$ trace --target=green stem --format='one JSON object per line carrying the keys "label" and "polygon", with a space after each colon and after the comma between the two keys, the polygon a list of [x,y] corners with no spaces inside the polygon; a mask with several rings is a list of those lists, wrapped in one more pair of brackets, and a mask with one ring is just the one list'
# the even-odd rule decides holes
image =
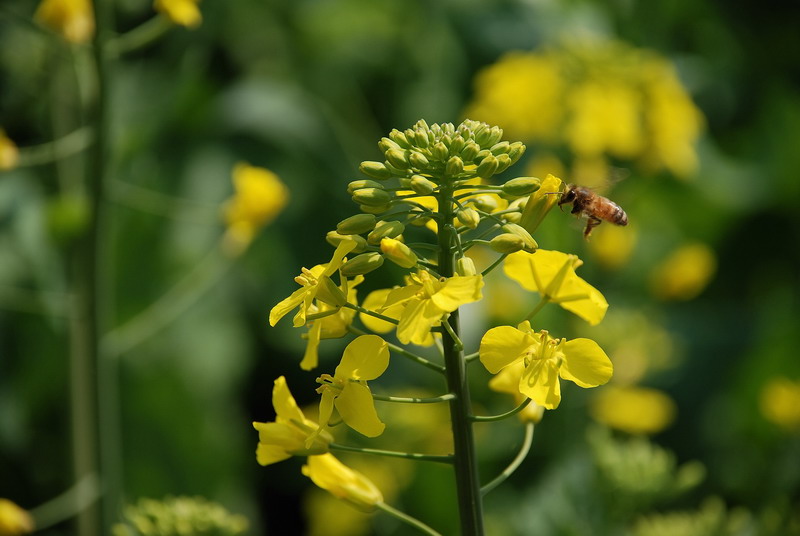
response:
{"label": "green stem", "polygon": [[549,297],[542,295],[539,302],[533,310],[526,316],[524,320],[531,320],[538,312],[542,310],[545,305],[550,302]]}
{"label": "green stem", "polygon": [[494,479],[481,488],[481,494],[485,495],[506,480],[519,466],[527,456],[531,446],[534,432],[534,424],[530,422],[526,424],[524,440],[519,452],[512,462]]}
{"label": "green stem", "polygon": [[[413,361],[439,373],[444,373],[445,369],[441,366],[411,352],[401,347],[387,341],[387,344],[390,350],[412,360]],[[351,325],[347,329],[352,333],[358,335],[367,335],[368,333]]]}
{"label": "green stem", "polygon": [[473,416],[472,420],[476,422],[490,422],[502,420],[514,415],[518,413],[528,406],[531,401],[530,397],[526,399],[516,407],[509,411],[501,414],[490,416]]}
{"label": "green stem", "polygon": [[37,145],[20,148],[20,156],[18,164],[19,167],[33,166],[45,164],[60,160],[78,153],[88,148],[94,141],[91,128],[84,126],[55,140]]}
{"label": "green stem", "polygon": [[133,29],[109,41],[107,45],[106,53],[111,59],[142,48],[154,42],[175,26],[168,18],[161,15],[157,15]]}
{"label": "green stem", "polygon": [[452,339],[454,341],[455,347],[459,352],[463,351],[463,343],[460,338],[451,325],[449,321],[449,317],[446,317],[442,323],[444,330]]}
{"label": "green stem", "polygon": [[379,509],[401,521],[412,526],[421,532],[430,536],[442,536],[441,534],[419,520],[386,504],[386,503],[381,502],[376,505]]}
{"label": "green stem", "polygon": [[362,307],[355,304],[347,303],[342,306],[347,307],[355,310],[360,313],[366,314],[396,325],[400,322],[398,320],[375,312]]}
{"label": "green stem", "polygon": [[449,393],[441,396],[424,398],[414,397],[401,397],[382,395],[373,393],[372,395],[373,399],[382,401],[400,403],[418,403],[422,404],[443,402],[451,400],[455,398],[455,395]]}
{"label": "green stem", "polygon": [[36,530],[40,531],[67,520],[76,516],[76,514],[97,501],[101,493],[99,481],[95,475],[87,475],[61,494],[34,508],[29,512],[35,521]]}
{"label": "green stem", "polygon": [[495,261],[480,274],[484,277],[485,277],[493,270],[506,258],[508,254],[503,254]]}
{"label": "green stem", "polygon": [[356,447],[334,443],[330,443],[328,447],[332,450],[336,450],[361,453],[387,457],[410,459],[420,461],[427,461],[451,464],[454,460],[453,456],[447,455],[433,455],[417,453],[411,453],[368,448]]}
{"label": "green stem", "polygon": [[[480,481],[471,418],[471,402],[462,345],[458,341],[459,325],[459,315],[457,310],[451,313],[445,324],[449,329],[442,333],[442,346],[444,357],[448,390],[457,397],[450,402],[450,409],[454,446],[454,463],[461,529],[461,534],[465,536],[478,536],[484,534]],[[444,187],[438,197],[439,212],[441,224],[438,232],[439,254],[439,271],[443,277],[452,277],[454,273],[454,248],[456,231],[450,223],[453,219],[453,189]]]}

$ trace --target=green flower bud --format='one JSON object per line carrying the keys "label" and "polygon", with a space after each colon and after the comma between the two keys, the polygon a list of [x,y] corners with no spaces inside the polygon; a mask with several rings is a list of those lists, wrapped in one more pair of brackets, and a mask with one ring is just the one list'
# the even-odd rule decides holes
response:
{"label": "green flower bud", "polygon": [[376,245],[380,243],[383,238],[396,238],[404,232],[405,227],[401,222],[395,221],[379,221],[375,226],[374,230],[368,235],[367,240],[369,244]]}
{"label": "green flower bud", "polygon": [[430,164],[428,160],[421,152],[416,151],[412,151],[408,159],[411,166],[417,169],[422,170],[427,169]]}
{"label": "green flower bud", "polygon": [[481,161],[476,170],[476,175],[482,178],[489,178],[497,172],[499,165],[497,158],[493,155],[489,155]]}
{"label": "green flower bud", "polygon": [[449,144],[449,155],[459,155],[464,147],[466,143],[464,139],[461,135],[456,135]]}
{"label": "green flower bud", "polygon": [[381,240],[380,245],[381,250],[387,259],[404,268],[413,268],[417,263],[418,259],[415,253],[405,244],[397,240],[390,238],[385,238]]}
{"label": "green flower bud", "polygon": [[358,204],[370,206],[380,206],[388,204],[392,198],[392,194],[383,189],[375,188],[360,188],[362,189],[355,190],[352,195],[352,199]]}
{"label": "green flower bud", "polygon": [[503,220],[508,221],[506,222],[518,224],[521,219],[521,213],[519,212],[511,212],[502,215]]}
{"label": "green flower bud", "polygon": [[426,195],[431,193],[437,188],[437,184],[430,180],[420,175],[413,175],[410,180],[410,188],[415,192],[419,194]]}
{"label": "green flower bud", "polygon": [[404,170],[408,169],[409,165],[408,155],[408,151],[400,149],[391,149],[387,151],[386,150],[385,155],[388,163],[395,168],[400,170]]}
{"label": "green flower bud", "polygon": [[461,276],[470,276],[478,274],[472,259],[468,257],[462,257],[457,260],[456,265],[456,273]]}
{"label": "green flower bud", "polygon": [[520,237],[524,243],[524,250],[530,252],[535,251],[538,247],[538,245],[528,231],[519,225],[514,223],[508,223],[501,228],[508,233],[510,233]]}
{"label": "green flower bud", "polygon": [[359,189],[368,188],[374,188],[383,189],[384,187],[382,184],[372,180],[367,179],[358,180],[352,181],[348,184],[347,191],[351,196],[353,192]]}
{"label": "green flower bud", "polygon": [[510,233],[504,233],[494,237],[490,242],[489,245],[493,250],[499,253],[508,254],[522,250],[525,246],[524,240],[518,235]]}
{"label": "green flower bud", "polygon": [[402,146],[391,139],[384,136],[378,143],[378,147],[381,152],[384,153],[389,150],[392,149],[402,150],[404,148]]}
{"label": "green flower bud", "polygon": [[503,153],[496,157],[498,162],[498,168],[494,174],[501,173],[507,169],[512,163],[511,159],[507,154]]}
{"label": "green flower bud", "polygon": [[344,235],[334,231],[329,231],[326,236],[326,241],[335,248],[344,240],[351,240],[356,242],[357,246],[352,251],[355,253],[360,253],[366,250],[367,244],[366,239],[359,235]]}
{"label": "green flower bud", "polygon": [[526,146],[520,142],[513,142],[510,146],[508,154],[511,159],[512,163],[516,163],[519,159],[524,153],[526,149]]}
{"label": "green flower bud", "polygon": [[385,180],[392,177],[392,173],[383,162],[369,161],[365,161],[360,164],[359,169],[363,174],[378,180]]}
{"label": "green flower bud", "polygon": [[376,227],[376,217],[372,214],[359,214],[347,218],[338,223],[336,229],[337,232],[343,235],[356,235],[371,231]]}
{"label": "green flower bud", "polygon": [[453,177],[457,176],[463,172],[464,168],[464,163],[462,159],[458,156],[454,156],[447,160],[445,169],[445,173],[447,177]]}
{"label": "green flower bud", "polygon": [[384,261],[383,257],[378,252],[371,252],[361,254],[349,260],[341,266],[340,271],[343,276],[348,277],[353,277],[357,275],[362,275],[370,272],[380,267]]}
{"label": "green flower bud", "polygon": [[432,149],[432,156],[434,160],[439,161],[446,161],[449,155],[449,150],[443,142],[439,141],[440,142],[436,142]]}
{"label": "green flower bud", "polygon": [[503,141],[493,145],[490,149],[491,153],[496,156],[502,154],[508,153],[511,144],[507,141]]}
{"label": "green flower bud", "polygon": [[402,177],[400,178],[399,179],[399,184],[401,188],[407,189],[411,189],[411,183],[412,179],[409,177]]}
{"label": "green flower bud", "polygon": [[464,162],[472,162],[477,156],[481,150],[479,145],[473,141],[468,141],[464,147],[461,152],[461,157]]}
{"label": "green flower bud", "polygon": [[394,128],[389,135],[390,140],[393,141],[402,148],[406,149],[411,147],[411,145],[406,137],[404,133]]}
{"label": "green flower bud", "polygon": [[460,210],[456,213],[457,220],[464,225],[469,228],[474,229],[479,225],[481,219],[479,213],[475,209],[471,208],[467,208]]}
{"label": "green flower bud", "polygon": [[541,183],[540,179],[532,177],[519,177],[510,180],[503,184],[502,189],[503,193],[512,196],[526,196],[540,189]]}
{"label": "green flower bud", "polygon": [[347,298],[341,289],[327,276],[323,276],[320,280],[320,284],[317,291],[316,298],[329,305],[340,307],[347,303]]}
{"label": "green flower bud", "polygon": [[528,201],[529,197],[525,196],[527,197],[522,197],[515,199],[511,202],[507,208],[510,210],[517,210],[522,211],[526,205]]}
{"label": "green flower bud", "polygon": [[408,169],[399,169],[390,164],[387,160],[385,163],[386,167],[393,175],[394,176],[401,177],[401,178],[407,175],[408,173]]}
{"label": "green flower bud", "polygon": [[496,197],[492,195],[486,194],[481,194],[473,196],[468,201],[473,204],[477,209],[486,212],[493,212],[499,209],[500,206]]}
{"label": "green flower bud", "polygon": [[372,214],[378,215],[388,211],[392,206],[391,204],[380,205],[374,206],[360,204],[359,208],[363,213]]}
{"label": "green flower bud", "polygon": [[423,129],[421,130],[427,131],[431,129],[425,120],[426,119],[419,119],[414,125],[415,130],[416,129]]}
{"label": "green flower bud", "polygon": [[427,148],[430,142],[427,129],[426,131],[418,127],[415,131],[416,146],[420,148]]}

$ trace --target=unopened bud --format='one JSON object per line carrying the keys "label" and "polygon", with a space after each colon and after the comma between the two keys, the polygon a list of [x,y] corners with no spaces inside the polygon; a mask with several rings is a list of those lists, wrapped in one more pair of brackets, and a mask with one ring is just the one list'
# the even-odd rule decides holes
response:
{"label": "unopened bud", "polygon": [[510,147],[508,154],[511,159],[512,163],[516,163],[525,152],[526,146],[520,142],[513,142]]}
{"label": "unopened bud", "polygon": [[391,149],[402,149],[403,147],[390,138],[384,137],[378,142],[378,149],[383,153]]}
{"label": "unopened bud", "polygon": [[416,146],[420,148],[427,148],[430,142],[427,129],[417,128],[415,131]]}
{"label": "unopened bud", "polygon": [[504,233],[494,237],[490,242],[489,245],[493,250],[499,253],[508,254],[522,250],[524,248],[525,244],[522,238],[515,234],[509,233]]}
{"label": "unopened bud", "polygon": [[474,205],[477,209],[486,212],[494,212],[500,208],[499,199],[495,195],[487,194],[479,194],[467,200]]}
{"label": "unopened bud", "polygon": [[497,159],[494,155],[489,155],[484,158],[478,166],[476,170],[476,175],[482,178],[488,178],[495,174],[499,166],[499,163]]}
{"label": "unopened bud", "polygon": [[387,162],[392,166],[397,169],[402,170],[408,169],[409,165],[408,154],[406,154],[409,152],[401,149],[391,149],[387,151],[386,150],[385,154]]}
{"label": "unopened bud", "polygon": [[510,233],[520,237],[523,241],[525,251],[532,252],[538,248],[538,245],[528,231],[519,225],[514,223],[508,223],[501,228],[508,233]]}
{"label": "unopened bud", "polygon": [[316,298],[325,303],[337,307],[341,307],[347,303],[347,298],[341,289],[327,276],[322,276],[319,283]]}
{"label": "unopened bud", "polygon": [[390,140],[395,142],[397,144],[402,148],[409,148],[411,145],[406,137],[404,133],[394,128],[389,135]]}
{"label": "unopened bud", "polygon": [[468,257],[462,257],[456,261],[456,273],[461,276],[470,276],[478,274],[472,259]]}
{"label": "unopened bud", "polygon": [[378,252],[370,252],[361,254],[347,261],[340,269],[341,274],[346,277],[353,277],[357,275],[362,275],[370,272],[380,267],[384,261],[383,257]]}
{"label": "unopened bud", "polygon": [[456,135],[449,144],[449,153],[452,155],[457,155],[461,152],[465,145],[465,139],[460,135]]}
{"label": "unopened bud", "polygon": [[427,158],[420,152],[416,151],[412,151],[408,158],[410,165],[415,168],[420,170],[425,169],[429,166],[429,162]]}
{"label": "unopened bud", "polygon": [[511,144],[507,141],[503,141],[498,143],[497,143],[490,148],[491,153],[496,156],[502,154],[508,153]]}
{"label": "unopened bud", "polygon": [[519,212],[510,212],[508,213],[502,214],[502,219],[506,221],[506,222],[518,224],[521,220],[521,213]]}
{"label": "unopened bud", "polygon": [[413,175],[410,180],[410,188],[415,192],[419,194],[426,195],[431,193],[437,188],[437,184],[430,180],[420,175]]}
{"label": "unopened bud", "polygon": [[418,259],[415,253],[405,244],[397,240],[390,238],[385,238],[381,240],[380,245],[381,250],[388,259],[398,265],[404,268],[413,268],[417,263]]}
{"label": "unopened bud", "polygon": [[366,239],[359,235],[344,235],[334,231],[329,231],[326,236],[326,240],[331,246],[337,247],[342,241],[347,240],[355,241],[357,245],[351,252],[360,253],[366,249],[367,245]]}
{"label": "unopened bud", "polygon": [[337,224],[336,230],[339,234],[346,235],[356,235],[371,231],[376,227],[376,217],[372,214],[358,214],[347,218]]}
{"label": "unopened bud", "polygon": [[395,238],[403,233],[406,227],[399,221],[380,221],[375,226],[374,230],[368,235],[367,240],[369,244],[376,245],[380,243],[383,238]]}
{"label": "unopened bud", "polygon": [[470,207],[457,211],[456,216],[459,222],[469,228],[474,229],[479,225],[481,218],[479,213],[474,209]]}
{"label": "unopened bud", "polygon": [[382,184],[372,180],[366,179],[356,180],[349,183],[347,188],[347,192],[352,195],[353,192],[359,189],[366,188],[374,188],[383,189],[384,187]]}
{"label": "unopened bud", "polygon": [[366,175],[375,179],[384,180],[391,178],[392,174],[383,162],[371,161],[364,161],[359,165],[359,170]]}
{"label": "unopened bud", "polygon": [[454,156],[449,158],[446,164],[445,173],[447,177],[454,177],[462,173],[464,169],[464,161],[459,156]]}
{"label": "unopened bud", "polygon": [[473,141],[468,141],[465,146],[461,152],[461,158],[466,162],[472,162],[477,156],[481,150],[479,145]]}
{"label": "unopened bud", "polygon": [[506,154],[504,153],[497,156],[498,168],[494,174],[501,173],[507,169],[512,163],[511,158]]}
{"label": "unopened bud", "polygon": [[392,208],[392,204],[378,205],[365,205],[361,204],[363,205],[359,205],[359,209],[364,213],[377,215],[386,212]]}
{"label": "unopened bud", "polygon": [[448,158],[449,154],[449,150],[447,146],[440,141],[436,142],[432,149],[432,157],[437,161],[444,161]]}
{"label": "unopened bud", "polygon": [[362,189],[355,190],[352,195],[352,199],[358,204],[370,206],[381,206],[389,203],[392,198],[392,194],[383,189],[375,188],[360,188]]}
{"label": "unopened bud", "polygon": [[526,196],[540,189],[541,183],[540,179],[532,177],[519,177],[507,181],[502,187],[502,191],[506,194],[517,197],[518,196]]}

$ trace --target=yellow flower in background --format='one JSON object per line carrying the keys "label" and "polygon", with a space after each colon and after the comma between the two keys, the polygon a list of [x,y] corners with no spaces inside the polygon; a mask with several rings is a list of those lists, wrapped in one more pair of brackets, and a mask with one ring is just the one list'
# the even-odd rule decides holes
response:
{"label": "yellow flower in background", "polygon": [[34,14],[34,18],[38,23],[62,36],[66,41],[77,44],[88,42],[93,38],[95,27],[94,15],[90,0],[43,0]]}
{"label": "yellow flower in background", "polygon": [[583,263],[578,257],[560,252],[539,249],[535,253],[519,252],[509,255],[504,262],[504,271],[507,276],[517,282],[525,289],[539,293],[544,299],[557,304],[587,321],[591,325],[597,325],[603,318],[608,308],[608,304],[602,294],[575,273],[575,269]]}
{"label": "yellow flower in background", "polygon": [[17,166],[19,158],[19,151],[15,143],[8,137],[3,129],[0,129],[0,171],[9,170],[14,168]]}
{"label": "yellow flower in background", "polygon": [[517,385],[520,393],[546,409],[556,409],[560,403],[561,397],[559,377],[571,381],[584,388],[594,387],[604,384],[610,379],[613,372],[613,366],[609,358],[596,342],[583,338],[568,341],[564,339],[555,339],[549,335],[547,331],[533,332],[529,322],[525,321],[516,328],[509,326],[502,326],[490,329],[482,338],[479,350],[480,360],[490,373],[495,374],[507,367],[521,362],[524,368]]}
{"label": "yellow flower in background", "polygon": [[713,278],[716,271],[716,256],[710,247],[701,243],[692,243],[680,247],[671,254],[654,269],[650,278],[650,286],[654,295],[663,300],[690,300],[699,295]]}
{"label": "yellow flower in background", "polygon": [[627,264],[630,259],[637,242],[636,225],[624,227],[612,225],[601,225],[595,229],[592,235],[592,239],[587,245],[593,256],[603,267],[610,269],[618,269]]}
{"label": "yellow flower in background", "polygon": [[325,454],[317,456],[310,456],[307,461],[307,465],[302,467],[303,474],[308,477],[318,486],[362,511],[373,511],[378,504],[383,503],[383,497],[379,489],[364,475],[346,466],[331,454]]}
{"label": "yellow flower in background", "polygon": [[306,324],[307,316],[311,311],[314,299],[318,299],[329,305],[338,307],[346,303],[346,295],[329,277],[340,268],[345,260],[345,256],[356,247],[357,243],[352,240],[344,240],[337,246],[330,263],[314,266],[311,270],[303,268],[295,280],[302,287],[274,306],[270,312],[269,321],[270,325],[274,327],[277,322],[294,308],[300,306],[293,320],[294,327],[300,327]]}
{"label": "yellow flower in background", "polygon": [[154,7],[157,11],[165,15],[175,24],[191,28],[199,26],[202,21],[202,16],[198,6],[199,0],[154,0]]}
{"label": "yellow flower in background", "polygon": [[763,416],[771,422],[789,431],[800,431],[800,381],[793,381],[784,377],[776,377],[767,382],[762,389],[760,399],[760,409]]}
{"label": "yellow flower in background", "polygon": [[398,305],[404,305],[397,327],[397,338],[403,343],[425,344],[432,328],[440,323],[444,315],[455,310],[462,305],[480,300],[482,296],[483,279],[481,275],[467,276],[457,276],[440,280],[433,277],[427,271],[423,270],[412,276],[410,284],[392,290],[386,298],[384,309],[389,309]]}
{"label": "yellow flower in background", "polygon": [[[513,396],[515,404],[520,405],[527,397],[521,393],[519,388],[520,380],[524,374],[525,370],[525,365],[523,360],[518,360],[503,368],[495,376],[491,378],[488,385],[494,391],[510,394]],[[527,422],[539,423],[543,416],[545,408],[539,405],[535,402],[531,401],[526,407],[517,414],[520,420]]]}
{"label": "yellow flower in background", "polygon": [[371,392],[366,382],[381,376],[388,366],[390,354],[387,343],[378,335],[363,335],[355,339],[345,347],[343,357],[333,376],[324,373],[318,380],[322,385],[316,390],[321,396],[319,413],[320,431],[326,426],[332,415],[334,407],[347,425],[358,432],[368,437],[375,437],[383,433],[385,426],[378,417]]}
{"label": "yellow flower in background", "polygon": [[0,536],[18,536],[31,533],[34,529],[34,521],[28,512],[10,500],[4,498],[0,498]]}
{"label": "yellow flower in background", "polygon": [[234,196],[226,202],[223,208],[225,222],[228,227],[226,235],[226,240],[234,252],[241,252],[246,248],[261,228],[271,223],[287,204],[289,197],[288,189],[280,180],[276,174],[266,169],[241,163],[234,167],[232,177],[235,190]]}
{"label": "yellow flower in background", "polygon": [[552,151],[569,150],[576,161],[583,158],[613,158],[638,163],[651,172],[665,168],[678,177],[687,177],[696,171],[697,164],[696,143],[703,129],[703,117],[682,85],[672,64],[656,52],[637,48],[619,41],[591,42],[572,41],[537,52],[512,52],[476,74],[474,97],[465,110],[465,115],[493,124],[501,124],[511,137],[539,145]]}
{"label": "yellow flower in background", "polygon": [[276,421],[267,423],[253,422],[253,426],[259,433],[259,441],[256,453],[258,463],[264,466],[287,459],[292,456],[302,456],[322,454],[328,452],[328,445],[333,441],[333,437],[326,431],[320,431],[319,426],[316,422],[306,419],[292,395],[286,383],[285,377],[281,376],[274,383],[272,399],[273,406],[276,412]]}
{"label": "yellow flower in background", "polygon": [[647,435],[661,432],[674,421],[676,410],[675,404],[669,396],[659,390],[635,386],[624,386],[610,385],[598,392],[592,400],[590,406],[590,413],[595,420],[612,428],[632,434],[643,434]]}

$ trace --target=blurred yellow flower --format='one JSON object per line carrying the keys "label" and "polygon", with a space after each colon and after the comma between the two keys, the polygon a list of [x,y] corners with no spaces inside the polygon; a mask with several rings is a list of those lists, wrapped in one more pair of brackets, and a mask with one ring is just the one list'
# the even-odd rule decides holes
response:
{"label": "blurred yellow flower", "polygon": [[368,437],[375,437],[384,432],[385,425],[378,417],[367,381],[377,379],[388,367],[390,354],[387,343],[378,335],[364,335],[358,337],[348,344],[344,351],[342,359],[333,376],[324,373],[316,380],[322,385],[316,390],[321,396],[319,413],[320,431],[328,424],[335,407],[344,422],[351,428]]}
{"label": "blurred yellow flower", "polygon": [[654,295],[663,300],[690,300],[699,295],[713,278],[716,271],[716,258],[712,249],[707,245],[700,243],[692,243],[680,247],[671,254],[654,269],[650,278],[650,285]]}
{"label": "blurred yellow flower", "polygon": [[514,52],[506,55],[476,75],[474,98],[466,108],[465,115],[494,124],[502,124],[507,134],[514,138],[537,143],[553,151],[569,149],[576,159],[606,157],[636,162],[652,172],[664,168],[679,177],[690,176],[697,168],[696,142],[703,128],[703,117],[683,87],[671,63],[655,52],[636,48],[619,41],[595,42],[579,42],[575,41],[548,48],[540,52]]}
{"label": "blurred yellow flower", "polygon": [[91,0],[43,0],[34,14],[34,19],[40,24],[59,34],[67,41],[78,44],[90,41],[94,37],[95,23]]}
{"label": "blurred yellow flower", "polygon": [[613,225],[601,225],[593,232],[591,241],[587,245],[593,256],[600,264],[609,269],[619,269],[629,261],[637,242],[637,235],[635,225],[625,228]]}
{"label": "blurred yellow flower", "polygon": [[33,532],[34,528],[34,521],[28,512],[13,502],[4,498],[0,498],[0,536],[17,536]]}
{"label": "blurred yellow flower", "polygon": [[267,423],[253,422],[253,426],[259,433],[259,441],[256,453],[258,463],[264,466],[284,460],[294,456],[316,455],[326,453],[333,438],[327,431],[320,431],[317,423],[306,418],[293,397],[286,383],[285,376],[280,376],[274,383],[272,399],[273,406],[276,412],[276,421]]}
{"label": "blurred yellow flower", "polygon": [[235,191],[235,195],[223,205],[224,218],[227,225],[226,241],[234,252],[239,252],[245,249],[260,229],[274,220],[286,205],[289,198],[288,188],[281,182],[277,175],[266,169],[241,163],[234,167],[232,175]]}
{"label": "blurred yellow flower", "polygon": [[0,129],[0,171],[13,169],[18,164],[19,156],[19,151],[15,143],[8,137],[3,129]]}
{"label": "blurred yellow flower", "polygon": [[760,399],[760,409],[763,416],[771,422],[789,431],[800,431],[800,381],[793,381],[784,377],[776,377],[767,382],[762,389]]}
{"label": "blurred yellow flower", "polygon": [[585,320],[591,325],[597,325],[603,318],[608,308],[608,303],[600,292],[576,274],[575,269],[583,263],[578,257],[560,252],[539,249],[535,253],[519,252],[509,255],[504,262],[504,271],[507,276],[517,282],[525,289],[539,293],[544,299],[557,304]]}
{"label": "blurred yellow flower", "polygon": [[655,434],[667,428],[674,420],[676,412],[676,406],[670,397],[658,390],[635,386],[624,386],[610,385],[597,393],[590,403],[590,413],[595,420],[612,428],[632,434]]}
{"label": "blurred yellow flower", "polygon": [[199,26],[202,20],[202,16],[198,6],[199,0],[154,0],[154,7],[157,11],[165,15],[175,24],[191,28]]}
{"label": "blurred yellow flower", "polygon": [[383,503],[383,497],[379,489],[367,478],[361,473],[349,468],[330,454],[315,456],[310,456],[307,461],[307,465],[302,467],[303,474],[307,476],[318,486],[340,499],[344,500],[353,506],[363,511],[373,511],[378,504]]}
{"label": "blurred yellow flower", "polygon": [[561,397],[559,377],[571,381],[584,388],[594,387],[604,384],[610,379],[613,372],[613,366],[609,358],[596,342],[583,338],[571,340],[552,338],[545,329],[537,333],[532,330],[529,322],[525,321],[516,328],[509,326],[502,326],[490,329],[482,338],[479,350],[480,360],[490,373],[495,374],[507,367],[520,362],[524,367],[517,383],[517,388],[520,393],[546,409],[556,409],[560,403]]}
{"label": "blurred yellow flower", "polygon": [[354,508],[342,508],[341,502],[332,495],[318,488],[310,488],[303,500],[305,516],[308,525],[307,536],[366,536],[371,534],[371,514]]}

